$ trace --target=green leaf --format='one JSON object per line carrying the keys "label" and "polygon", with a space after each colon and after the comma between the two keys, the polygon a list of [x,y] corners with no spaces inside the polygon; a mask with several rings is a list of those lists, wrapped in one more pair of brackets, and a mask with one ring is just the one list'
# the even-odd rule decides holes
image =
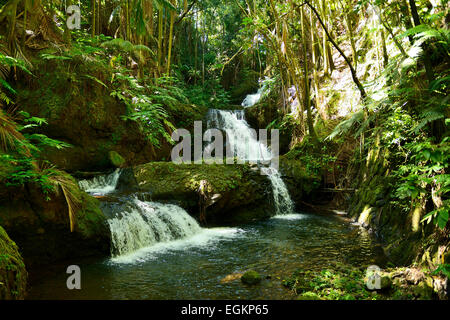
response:
{"label": "green leaf", "polygon": [[16,90],[13,89],[9,84],[9,83],[1,78],[0,79],[0,84],[4,86],[4,87],[10,91],[15,94],[17,93]]}
{"label": "green leaf", "polygon": [[442,210],[440,210],[437,216],[437,223],[440,228],[443,229],[445,228],[449,218],[449,214],[448,210],[444,209]]}
{"label": "green leaf", "polygon": [[98,79],[96,77],[88,75],[89,74],[85,74],[84,76],[89,79],[93,80],[106,88],[108,88],[108,86]]}

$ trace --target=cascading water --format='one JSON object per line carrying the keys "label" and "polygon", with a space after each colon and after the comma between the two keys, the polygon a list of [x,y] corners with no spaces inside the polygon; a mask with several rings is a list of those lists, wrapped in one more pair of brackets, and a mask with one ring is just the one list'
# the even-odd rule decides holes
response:
{"label": "cascading water", "polygon": [[120,176],[121,170],[117,168],[114,172],[108,175],[97,176],[91,179],[87,180],[80,180],[78,183],[81,189],[86,192],[91,194],[100,195],[104,195],[109,193],[115,190]]}
{"label": "cascading water", "polygon": [[[265,145],[257,140],[245,119],[245,115],[243,111],[219,110],[211,109],[208,114],[207,124],[209,128],[214,128],[226,131],[228,139],[228,143],[230,144],[235,156],[242,160],[251,161],[269,161],[272,157],[272,153]],[[286,186],[281,177],[280,173],[273,168],[265,168],[272,185],[274,200],[277,215],[282,214],[288,214],[293,212],[294,206]],[[211,148],[212,144],[206,146],[205,151]]]}
{"label": "cascading water", "polygon": [[247,95],[241,104],[241,106],[246,107],[244,108],[250,107],[258,103],[267,90],[268,89],[267,85],[267,81],[270,81],[270,78],[266,77],[264,81],[259,80],[262,84],[262,85],[258,90],[256,93]]}
{"label": "cascading water", "polygon": [[[214,128],[224,130],[227,134],[228,142],[234,152],[234,156],[242,160],[255,161],[261,160],[266,161],[270,161],[271,157],[271,153],[263,144],[258,142],[256,138],[253,134],[249,126],[245,120],[245,113],[241,110],[236,110],[234,111],[210,109],[207,118],[207,124],[208,128]],[[213,144],[206,145],[205,151],[209,151]]]}
{"label": "cascading water", "polygon": [[[109,219],[107,220],[111,234],[111,253],[113,261],[121,263],[135,262],[141,254],[153,249],[170,248],[178,246],[202,245],[214,240],[232,238],[240,233],[240,229],[234,228],[222,228],[204,229],[183,209],[175,205],[144,201],[146,196],[142,194],[135,194],[131,196],[122,196],[102,202],[102,210]],[[111,174],[92,178],[92,179],[79,181],[80,188],[93,195],[105,195],[114,191],[117,186],[121,171],[119,169]]]}
{"label": "cascading water", "polygon": [[241,105],[244,107],[250,107],[258,103],[261,98],[261,97],[265,90],[265,88],[263,85],[262,87],[258,89],[257,93],[247,95],[245,99],[243,101]]}
{"label": "cascading water", "polygon": [[108,220],[112,239],[112,255],[115,256],[125,255],[134,252],[139,249],[153,245],[160,242],[165,242],[190,237],[200,232],[201,228],[195,220],[183,209],[175,205],[152,202],[146,202],[133,198],[120,205],[116,217]]}
{"label": "cascading water", "polygon": [[[103,204],[103,209],[109,217],[108,223],[111,233],[111,252],[114,260],[123,262],[139,252],[163,246],[172,246],[176,243],[184,245],[188,243],[206,243],[213,239],[217,239],[237,233],[236,228],[218,229],[203,229],[185,210],[175,205],[143,201],[134,196],[121,198],[119,202],[112,203],[108,202]],[[211,109],[208,116],[208,127],[227,131],[228,140],[235,156],[242,160],[249,161],[271,161],[272,153],[265,145],[258,141],[251,128],[245,120],[245,115],[243,111],[219,110]],[[279,172],[273,168],[265,168],[272,185],[276,215],[288,214],[293,213],[293,203]],[[105,195],[115,190],[120,176],[120,169],[109,175],[96,177],[92,179],[79,181],[80,188],[89,193],[97,195]],[[212,148],[212,144],[207,146],[205,150]],[[136,261],[132,257],[130,261]]]}
{"label": "cascading water", "polygon": [[173,250],[183,250],[190,247],[197,247],[208,246],[217,241],[229,240],[241,235],[244,230],[237,228],[213,228],[209,229],[201,228],[197,222],[182,208],[172,204],[144,201],[135,196],[118,199],[119,203],[103,202],[103,210],[109,218],[108,222],[111,233],[111,262],[118,263],[133,263],[150,259],[156,254]]}

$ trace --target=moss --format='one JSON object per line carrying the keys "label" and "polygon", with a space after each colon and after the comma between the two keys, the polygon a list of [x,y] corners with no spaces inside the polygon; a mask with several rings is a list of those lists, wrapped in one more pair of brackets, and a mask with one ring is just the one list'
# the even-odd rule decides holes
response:
{"label": "moss", "polygon": [[4,229],[0,225],[0,300],[9,299],[23,299],[25,296],[27,280],[28,275],[24,263],[17,246],[9,237]]}
{"label": "moss", "polygon": [[109,90],[90,78],[94,77],[105,83],[110,83],[105,79],[111,79],[112,71],[108,65],[93,57],[84,60],[80,57],[75,56],[70,60],[60,61],[52,59],[50,60],[36,59],[34,76],[26,81],[20,81],[17,85],[17,100],[23,110],[34,116],[46,118],[48,124],[32,130],[71,144],[72,148],[59,149],[53,148],[43,148],[41,156],[60,168],[71,172],[82,171],[105,171],[114,167],[109,157],[109,151],[116,151],[130,164],[139,164],[169,156],[168,142],[161,138],[163,148],[156,155],[150,141],[137,122],[123,120],[123,116],[127,114],[127,108],[126,104],[110,95]]}
{"label": "moss", "polygon": [[288,154],[279,158],[279,168],[285,182],[288,188],[291,198],[297,203],[301,202],[304,198],[304,197],[309,195],[316,190],[321,186],[322,178],[320,175],[308,172],[304,163],[296,159],[289,158]]}
{"label": "moss", "polygon": [[141,188],[150,187],[150,183],[154,184],[156,179],[162,183],[158,189],[160,192],[164,192],[164,189],[170,190],[175,189],[179,189],[195,191],[199,186],[201,180],[205,179],[210,182],[215,192],[223,192],[227,190],[237,188],[239,183],[242,182],[245,173],[248,173],[249,169],[248,165],[220,165],[216,164],[206,165],[184,164],[179,165],[169,162],[160,162],[158,163],[151,163],[141,166],[137,166],[134,170],[136,177],[138,180]]}
{"label": "moss", "polygon": [[197,191],[202,180],[206,180],[209,184],[209,194],[219,194],[220,198],[206,210],[208,222],[214,221],[222,223],[229,223],[247,222],[267,218],[274,214],[271,183],[267,176],[261,175],[257,167],[253,167],[248,164],[225,164],[221,165],[217,164],[202,165],[190,164],[177,164],[170,162],[153,162],[138,166],[123,172],[124,178],[119,181],[119,188],[129,189],[134,188],[151,194],[152,199],[156,201],[163,200],[176,202],[194,216],[198,214],[199,196]]}
{"label": "moss", "polygon": [[[100,208],[99,201],[79,189],[77,184],[70,188],[73,198],[80,200],[75,215],[75,227],[72,233],[70,229],[67,201],[62,193],[50,195],[51,199],[45,199],[39,186],[29,183],[26,188],[5,188],[0,196],[0,223],[21,248],[21,252],[29,268],[69,258],[108,254],[110,246],[110,232],[104,215]],[[65,177],[73,179],[69,175]]]}
{"label": "moss", "polygon": [[126,162],[124,158],[117,152],[115,151],[110,151],[109,154],[109,158],[111,162],[114,166],[118,168],[122,167],[125,163]]}
{"label": "moss", "polygon": [[432,299],[433,293],[432,281],[430,286],[430,283],[426,281],[423,281],[413,288],[413,293],[418,299],[423,300],[428,300]]}
{"label": "moss", "polygon": [[[8,179],[15,169],[13,165],[12,165],[10,161],[0,161],[0,183],[3,182]],[[0,152],[0,157],[4,154]]]}
{"label": "moss", "polygon": [[257,272],[253,270],[249,270],[242,275],[241,280],[244,284],[251,285],[255,285],[259,283],[262,279],[261,275]]}
{"label": "moss", "polygon": [[96,235],[103,234],[105,233],[105,228],[106,218],[100,208],[100,204],[98,200],[94,198],[87,194],[83,193],[82,198],[83,206],[81,210],[77,212],[77,220],[76,229],[80,232],[83,237],[87,239],[96,237]]}
{"label": "moss", "polygon": [[333,268],[319,271],[302,270],[298,270],[290,277],[282,281],[283,285],[289,288],[299,295],[300,300],[308,299],[341,300],[370,300],[379,298],[377,293],[373,294],[366,288],[364,278],[365,274],[362,270],[349,265],[340,265],[336,264]]}
{"label": "moss", "polygon": [[208,107],[189,104],[178,103],[170,107],[168,111],[170,119],[172,119],[172,122],[176,128],[183,128],[193,132],[193,126],[195,121],[201,121],[205,119],[206,114],[208,111]]}
{"label": "moss", "polygon": [[300,294],[297,298],[299,300],[322,300],[320,296],[313,292],[309,292],[311,291]]}

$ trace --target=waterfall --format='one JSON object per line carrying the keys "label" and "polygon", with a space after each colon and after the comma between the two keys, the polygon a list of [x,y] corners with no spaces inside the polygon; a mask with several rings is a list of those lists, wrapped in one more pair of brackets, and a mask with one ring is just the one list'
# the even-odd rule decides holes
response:
{"label": "waterfall", "polygon": [[244,107],[250,107],[258,103],[265,89],[264,85],[263,87],[259,88],[256,94],[250,94],[246,96],[241,105]]}
{"label": "waterfall", "polygon": [[271,80],[267,77],[266,76],[265,81],[262,81],[262,85],[258,90],[256,93],[247,95],[241,104],[241,106],[245,107],[250,107],[254,105],[259,102],[264,93],[266,92],[268,88],[267,85],[267,80]]}
{"label": "waterfall", "polygon": [[[261,160],[266,161],[270,160],[272,157],[271,151],[254,136],[250,127],[246,121],[244,112],[242,110],[238,111],[210,109],[207,120],[207,124],[208,128],[214,128],[226,131],[227,135],[227,139],[235,156],[242,160],[253,161]],[[294,209],[294,205],[291,199],[285,183],[283,181],[279,172],[273,168],[265,168],[272,185],[276,215],[292,213]],[[211,144],[206,146],[205,151],[211,148]]]}
{"label": "waterfall", "polygon": [[[259,143],[252,133],[248,124],[245,120],[245,113],[241,110],[234,111],[210,109],[207,118],[207,124],[208,128],[214,128],[224,130],[227,134],[227,138],[232,150],[234,150],[234,156],[242,160],[255,161],[261,160],[270,161],[271,157],[270,151],[261,143]],[[205,151],[209,151],[212,146],[212,144],[206,146]]]}
{"label": "waterfall", "polygon": [[97,176],[91,179],[85,180],[80,180],[78,183],[80,188],[84,191],[91,194],[100,195],[104,195],[111,192],[115,190],[121,173],[121,169],[116,169],[114,172],[108,175]]}
{"label": "waterfall", "polygon": [[111,231],[112,245],[112,256],[116,257],[132,253],[142,248],[151,246],[157,243],[170,241],[189,237],[199,233],[202,229],[195,220],[183,209],[175,205],[141,201],[136,198],[133,198],[120,205],[114,218],[108,220],[109,226]]}

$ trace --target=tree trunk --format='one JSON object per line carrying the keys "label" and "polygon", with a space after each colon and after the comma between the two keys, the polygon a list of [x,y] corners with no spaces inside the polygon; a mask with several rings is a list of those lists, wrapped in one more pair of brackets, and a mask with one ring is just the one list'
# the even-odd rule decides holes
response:
{"label": "tree trunk", "polygon": [[[172,10],[170,13],[170,20],[169,37],[168,50],[167,67],[167,71],[166,69],[167,76],[170,76],[171,58],[172,53],[173,35],[173,30],[175,19],[175,12]],[[172,0],[172,4],[174,4],[174,0]]]}
{"label": "tree trunk", "polygon": [[362,100],[365,101],[367,97],[367,95],[362,85],[357,76],[356,70],[353,67],[349,59],[348,58],[336,43],[331,36],[328,31],[323,21],[314,6],[313,6],[307,1],[304,2],[312,9],[320,23],[328,39],[333,45],[336,49],[341,55],[344,59],[349,67],[351,72],[352,78],[354,82],[360,91]]}
{"label": "tree trunk", "polygon": [[304,83],[304,104],[307,114],[307,123],[310,136],[312,137],[314,141],[318,140],[314,129],[311,111],[310,95],[309,72],[308,68],[307,45],[307,40],[306,42],[307,35],[305,23],[305,18],[304,9],[302,6],[301,11],[301,17],[302,37],[303,51]]}

